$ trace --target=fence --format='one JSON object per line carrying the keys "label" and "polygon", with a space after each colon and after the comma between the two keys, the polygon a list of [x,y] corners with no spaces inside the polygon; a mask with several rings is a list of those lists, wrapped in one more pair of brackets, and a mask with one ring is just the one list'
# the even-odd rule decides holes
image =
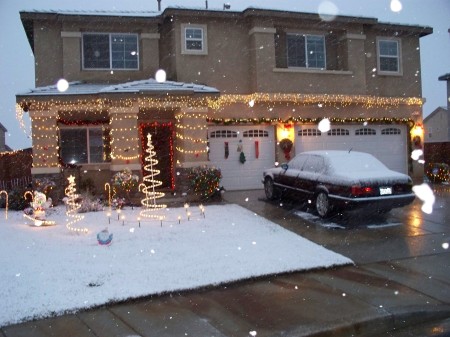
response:
{"label": "fence", "polygon": [[0,181],[0,190],[12,190],[18,188],[22,188],[28,186],[32,181],[32,177],[30,176],[24,176],[26,177],[17,178],[7,181]]}
{"label": "fence", "polygon": [[32,162],[32,148],[17,151],[0,153],[0,190],[10,190],[19,187],[24,187],[28,185],[32,180],[31,172]]}

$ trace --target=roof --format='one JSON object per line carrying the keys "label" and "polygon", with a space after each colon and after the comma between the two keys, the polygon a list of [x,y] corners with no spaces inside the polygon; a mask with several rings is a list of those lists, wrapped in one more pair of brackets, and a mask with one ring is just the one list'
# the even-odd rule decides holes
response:
{"label": "roof", "polygon": [[0,123],[0,130],[4,132],[7,132],[7,129],[2,125],[4,124]]}
{"label": "roof", "polygon": [[445,74],[441,76],[439,76],[438,80],[445,81],[449,81],[450,79],[450,73],[446,73],[448,74]]}
{"label": "roof", "polygon": [[56,9],[44,10],[33,9],[29,10],[24,10],[20,13],[41,14],[68,15],[81,16],[108,16],[131,17],[155,17],[159,16],[162,12],[152,11],[125,11],[103,10],[72,10]]}
{"label": "roof", "polygon": [[437,108],[436,109],[423,119],[424,124],[425,123],[431,119],[439,112],[443,111],[447,111],[447,108],[443,106]]}
{"label": "roof", "polygon": [[16,95],[20,98],[42,96],[63,96],[86,95],[133,93],[139,93],[151,95],[172,94],[182,94],[186,95],[199,94],[217,94],[221,93],[218,89],[204,85],[189,83],[177,82],[171,81],[159,82],[151,78],[146,80],[135,81],[118,84],[89,84],[82,82],[70,82],[67,90],[63,92],[59,91],[56,85],[35,88],[31,89],[27,92]]}
{"label": "roof", "polygon": [[[56,17],[63,16],[81,16],[114,17],[147,18],[161,19],[176,14],[181,14],[185,13],[191,16],[193,11],[198,15],[202,15],[208,17],[217,15],[226,16],[232,16],[241,15],[245,17],[250,16],[262,16],[266,17],[321,20],[319,14],[313,13],[254,7],[249,7],[243,10],[231,10],[194,7],[170,6],[161,11],[135,11],[79,10],[64,10],[60,9],[46,10],[24,10],[20,11],[21,18],[25,26],[25,21],[29,20],[37,16],[52,16]],[[370,17],[337,15],[334,19],[333,22],[356,23],[375,25],[379,25],[385,29],[399,29],[417,32],[421,37],[432,33],[432,28],[427,26],[409,25],[395,23],[379,22],[377,18]]]}

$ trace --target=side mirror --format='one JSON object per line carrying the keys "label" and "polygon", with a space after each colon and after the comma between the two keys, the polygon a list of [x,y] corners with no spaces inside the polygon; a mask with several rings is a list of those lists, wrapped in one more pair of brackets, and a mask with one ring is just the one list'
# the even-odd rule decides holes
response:
{"label": "side mirror", "polygon": [[286,171],[288,169],[289,165],[287,163],[283,163],[282,165],[281,163],[281,168]]}

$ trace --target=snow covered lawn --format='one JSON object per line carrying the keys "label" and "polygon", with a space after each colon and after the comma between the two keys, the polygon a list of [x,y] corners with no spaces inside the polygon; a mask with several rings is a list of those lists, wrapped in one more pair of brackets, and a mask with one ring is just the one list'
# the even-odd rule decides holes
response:
{"label": "snow covered lawn", "polygon": [[[353,263],[350,259],[323,248],[237,205],[206,206],[204,217],[198,207],[190,207],[191,216],[188,221],[185,208],[165,209],[166,218],[163,222],[150,220],[138,222],[140,209],[125,209],[120,215],[113,211],[108,225],[107,212],[84,213],[84,219],[72,227],[87,227],[88,233],[76,233],[66,228],[65,208],[61,206],[51,209],[46,219],[57,221],[55,226],[37,227],[23,217],[23,213],[9,211],[7,220],[4,209],[0,210],[0,295],[2,306],[0,313],[0,326],[56,314],[61,314],[110,302],[143,296],[224,283],[263,275],[328,267]],[[113,236],[111,245],[99,245],[96,235],[106,227]]]}

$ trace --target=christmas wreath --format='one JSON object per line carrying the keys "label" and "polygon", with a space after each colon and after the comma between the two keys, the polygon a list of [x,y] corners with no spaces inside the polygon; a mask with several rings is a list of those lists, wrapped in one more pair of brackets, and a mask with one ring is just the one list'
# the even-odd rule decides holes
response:
{"label": "christmas wreath", "polygon": [[285,157],[288,161],[290,158],[290,151],[291,151],[293,146],[293,142],[289,139],[287,138],[285,138],[281,140],[279,144],[280,147],[283,151],[285,155]]}

